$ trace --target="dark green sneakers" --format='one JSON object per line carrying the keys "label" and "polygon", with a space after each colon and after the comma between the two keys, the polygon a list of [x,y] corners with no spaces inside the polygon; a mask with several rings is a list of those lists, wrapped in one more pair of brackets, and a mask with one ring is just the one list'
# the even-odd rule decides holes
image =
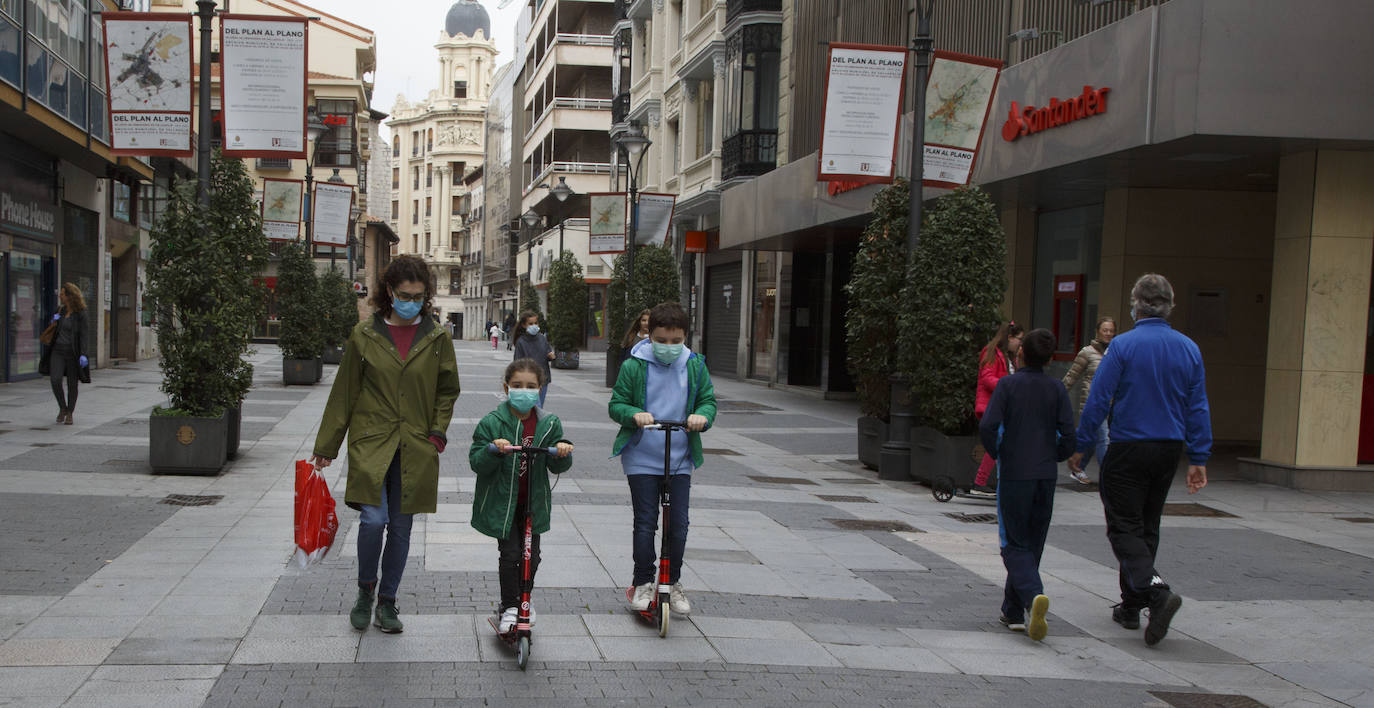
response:
{"label": "dark green sneakers", "polygon": [[365,631],[372,614],[373,602],[373,592],[371,588],[360,586],[357,599],[353,608],[350,613],[350,622],[353,628],[358,631]]}
{"label": "dark green sneakers", "polygon": [[385,633],[402,633],[403,625],[398,616],[394,598],[379,598],[376,607],[374,625]]}

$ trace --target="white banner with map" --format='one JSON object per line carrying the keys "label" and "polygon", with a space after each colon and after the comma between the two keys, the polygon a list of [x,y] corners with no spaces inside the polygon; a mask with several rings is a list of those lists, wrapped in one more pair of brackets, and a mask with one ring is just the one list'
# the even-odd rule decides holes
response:
{"label": "white banner with map", "polygon": [[111,125],[111,152],[118,155],[190,157],[192,152],[192,26],[190,14],[107,12],[102,15],[105,42],[104,51],[109,87],[107,99]]}
{"label": "white banner with map", "polygon": [[270,240],[279,241],[294,241],[298,239],[302,213],[303,189],[303,180],[264,178],[262,209],[262,225],[264,236]]}
{"label": "white banner with map", "polygon": [[1001,61],[951,52],[935,51],[927,86],[924,114],[925,120],[923,169],[923,185],[934,187],[955,187],[967,185],[972,173],[978,149],[1000,73]]}
{"label": "white banner with map", "polygon": [[312,228],[313,245],[338,246],[346,246],[348,242],[348,228],[354,197],[354,187],[351,185],[316,182],[314,186],[314,192],[311,209],[314,220]]}
{"label": "white banner with map", "polygon": [[589,254],[609,254],[624,252],[627,215],[627,195],[623,191],[614,193],[589,193]]}
{"label": "white banner with map", "polygon": [[305,126],[306,122],[307,18],[226,14],[220,17],[223,108],[223,154],[237,157],[306,158]]}

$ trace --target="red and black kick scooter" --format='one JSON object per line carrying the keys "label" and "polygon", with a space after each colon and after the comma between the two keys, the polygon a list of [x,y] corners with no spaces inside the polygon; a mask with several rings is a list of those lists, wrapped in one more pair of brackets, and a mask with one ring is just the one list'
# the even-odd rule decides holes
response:
{"label": "red and black kick scooter", "polygon": [[[671,469],[671,433],[678,430],[688,431],[686,421],[671,421],[657,420],[653,423],[642,427],[643,430],[662,430],[665,435],[664,475],[660,481],[659,492],[661,511],[662,515],[660,552],[658,567],[657,591],[648,608],[644,610],[634,610],[645,620],[658,626],[660,637],[667,637],[670,620],[670,594],[671,590],[669,550],[668,545],[671,503],[670,479]],[[633,600],[634,586],[626,590],[627,600]]]}
{"label": "red and black kick scooter", "polygon": [[[525,671],[530,655],[533,639],[530,621],[532,588],[530,563],[532,551],[532,526],[531,503],[527,492],[523,525],[524,530],[521,567],[522,589],[516,623],[509,632],[501,633],[497,617],[489,617],[489,622],[502,640],[515,649],[518,666]],[[557,455],[557,447],[533,447],[509,446],[506,450],[528,456],[535,454],[544,454],[552,457]],[[528,475],[522,475],[519,483],[528,489],[529,480]],[[489,444],[487,450],[498,455],[500,451],[495,444]],[[527,460],[526,469],[532,467]]]}

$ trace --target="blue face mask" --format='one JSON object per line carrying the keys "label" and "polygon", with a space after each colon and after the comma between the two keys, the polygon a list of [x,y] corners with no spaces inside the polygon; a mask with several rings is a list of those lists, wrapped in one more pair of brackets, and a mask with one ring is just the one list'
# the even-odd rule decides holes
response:
{"label": "blue face mask", "polygon": [[402,300],[395,298],[393,293],[393,301],[392,308],[396,315],[407,320],[414,319],[420,312],[422,306],[422,302],[414,302]]}
{"label": "blue face mask", "polygon": [[653,341],[652,346],[653,353],[656,359],[661,363],[665,365],[670,365],[678,359],[684,349],[684,345],[680,343],[676,344],[665,344]]}
{"label": "blue face mask", "polygon": [[527,326],[526,332],[531,335],[536,335],[539,333],[540,329],[539,325],[535,324]]}
{"label": "blue face mask", "polygon": [[539,397],[539,389],[509,389],[507,393],[509,405],[521,414],[526,413],[537,405]]}

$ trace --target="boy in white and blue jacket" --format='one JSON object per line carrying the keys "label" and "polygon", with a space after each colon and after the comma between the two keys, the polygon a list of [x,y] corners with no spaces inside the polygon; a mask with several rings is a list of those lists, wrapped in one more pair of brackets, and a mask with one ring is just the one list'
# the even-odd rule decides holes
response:
{"label": "boy in white and blue jacket", "polygon": [[672,431],[670,491],[672,502],[667,537],[669,552],[670,609],[681,614],[690,614],[690,605],[679,582],[688,529],[691,474],[703,461],[700,433],[712,424],[716,413],[714,390],[703,358],[684,345],[689,318],[677,303],[663,303],[650,310],[650,337],[636,344],[621,368],[608,407],[609,417],[621,425],[612,453],[620,456],[630,489],[634,514],[632,609],[646,610],[655,594],[655,535],[657,531],[659,489],[664,473],[665,432],[641,429],[657,420],[685,421],[689,431]]}

